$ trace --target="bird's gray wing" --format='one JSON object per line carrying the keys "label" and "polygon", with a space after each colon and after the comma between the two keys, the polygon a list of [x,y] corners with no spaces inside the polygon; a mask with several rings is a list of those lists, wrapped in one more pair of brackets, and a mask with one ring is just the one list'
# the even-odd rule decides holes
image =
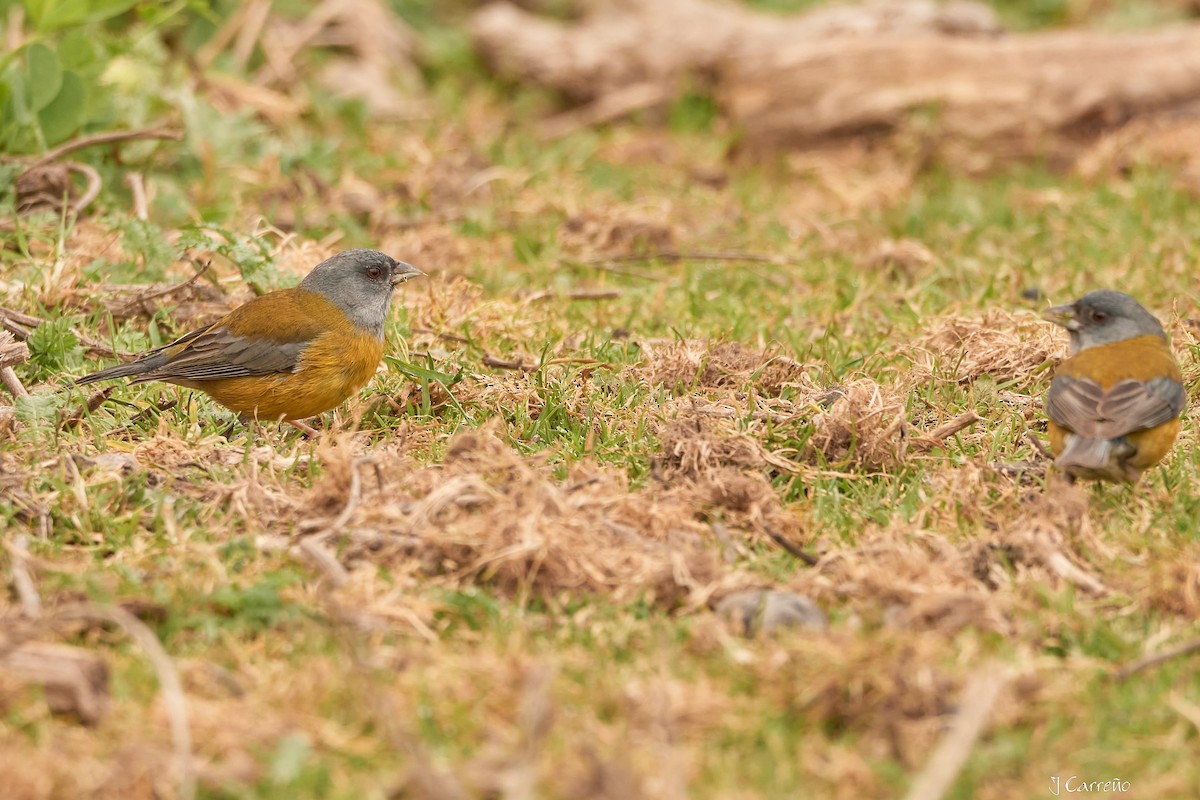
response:
{"label": "bird's gray wing", "polygon": [[1099,437],[1097,410],[1104,393],[1100,386],[1092,380],[1065,376],[1056,376],[1052,381],[1048,391],[1045,406],[1048,417],[1059,426],[1080,435],[1091,438]]}
{"label": "bird's gray wing", "polygon": [[1179,416],[1186,405],[1186,390],[1178,381],[1166,376],[1147,381],[1129,380],[1118,382],[1105,393],[1095,381],[1060,375],[1053,380],[1047,395],[1046,410],[1049,417],[1058,425],[1083,437],[1108,440],[1157,426]]}
{"label": "bird's gray wing", "polygon": [[1168,376],[1163,376],[1149,381],[1127,380],[1119,382],[1110,388],[1101,400],[1097,409],[1098,414],[1105,422],[1106,438],[1115,438],[1135,431],[1148,429],[1167,422],[1181,415],[1187,403],[1186,390],[1180,382]]}

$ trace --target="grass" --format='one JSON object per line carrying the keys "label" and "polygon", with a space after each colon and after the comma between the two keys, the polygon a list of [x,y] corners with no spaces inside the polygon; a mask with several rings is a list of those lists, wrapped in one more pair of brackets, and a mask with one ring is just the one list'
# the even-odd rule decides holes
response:
{"label": "grass", "polygon": [[[1087,179],[1024,163],[974,177],[947,163],[920,167],[889,141],[747,163],[726,156],[733,138],[708,98],[688,95],[664,116],[539,142],[532,129],[553,99],[489,82],[444,13],[415,2],[404,6],[434,44],[424,116],[404,122],[364,122],[363,108],[314,91],[314,112],[274,123],[246,106],[227,114],[173,70],[155,71],[154,96],[182,96],[184,143],[132,148],[124,161],[93,152],[106,180],[95,213],[77,221],[35,214],[0,236],[0,305],[40,319],[18,375],[33,394],[0,415],[0,527],[7,575],[20,571],[14,543],[26,536],[43,619],[23,622],[16,593],[0,598],[7,642],[33,636],[98,654],[110,665],[109,710],[94,727],[51,712],[39,690],[0,672],[0,732],[12,797],[170,797],[177,785],[157,675],[141,651],[115,626],[54,621],[71,604],[121,605],[141,616],[173,659],[187,698],[199,796],[204,798],[533,796],[894,797],[906,792],[955,712],[968,679],[997,665],[1012,676],[949,797],[1041,796],[1051,776],[1129,780],[1131,797],[1185,797],[1200,777],[1194,757],[1200,677],[1181,659],[1115,682],[1115,668],[1197,635],[1196,427],[1188,418],[1174,454],[1137,487],[1061,487],[1025,438],[1045,430],[1039,401],[1066,343],[1034,312],[1098,286],[1120,286],[1165,320],[1192,392],[1198,371],[1191,250],[1200,211],[1163,163]],[[120,387],[91,411],[69,379],[113,361],[96,350],[136,351],[165,341],[263,291],[292,284],[321,258],[345,246],[378,246],[431,274],[402,288],[389,327],[389,360],[361,395],[319,421],[326,433],[313,443],[275,426],[248,431],[200,393],[158,384]],[[830,618],[829,627],[743,640],[708,609],[723,595],[767,585],[812,597]],[[138,170],[153,189],[149,221],[134,220],[122,175]],[[1027,26],[1062,22],[1078,11],[1045,4],[1012,9]],[[968,410],[982,421],[934,443],[921,438]],[[213,264],[192,288],[146,297],[195,273],[186,253]],[[771,529],[823,561],[814,569],[776,546]],[[327,562],[298,547],[315,537]],[[143,66],[168,58],[147,45]],[[1030,461],[1024,476],[996,466]]]}

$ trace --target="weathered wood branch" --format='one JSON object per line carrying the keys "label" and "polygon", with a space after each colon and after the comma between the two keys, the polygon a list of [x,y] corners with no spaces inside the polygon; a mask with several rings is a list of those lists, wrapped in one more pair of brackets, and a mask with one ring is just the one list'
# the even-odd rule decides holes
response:
{"label": "weathered wood branch", "polygon": [[900,127],[915,109],[926,109],[936,116],[938,134],[991,143],[1002,139],[1020,151],[1040,149],[1049,138],[1087,138],[1141,116],[1200,114],[1200,24],[1132,33],[1080,31],[1001,35],[990,11],[975,3],[887,2],[820,10],[790,17],[770,16],[712,0],[656,0],[652,3],[611,0],[577,22],[551,22],[500,2],[477,12],[472,29],[478,51],[501,73],[554,88],[577,101],[598,104],[609,94],[660,83],[668,97],[683,86],[683,79],[707,81],[725,114],[744,132],[749,145],[784,146],[853,132]]}
{"label": "weathered wood branch", "polygon": [[883,35],[896,36],[933,31],[959,35],[993,35],[1000,31],[992,11],[983,4],[963,1],[942,4],[927,0],[888,0],[861,5],[825,8],[790,17],[752,12],[738,5],[706,0],[610,0],[591,4],[588,16],[568,24],[544,19],[502,1],[482,8],[472,20],[472,33],[477,49],[499,72],[554,88],[577,100],[588,101],[646,82],[671,82],[683,76],[717,76],[734,62],[767,51],[784,50],[833,37]]}
{"label": "weathered wood branch", "polygon": [[1008,139],[1033,144],[1046,135],[1088,136],[1124,123],[1137,116],[1168,111],[1195,113],[1200,97],[1200,26],[1138,33],[1064,32],[974,40],[929,36],[901,39],[882,37],[827,41],[739,60],[729,66],[721,86],[722,105],[755,141],[769,144],[816,138],[865,128],[896,126],[913,108],[935,108],[942,133],[980,140]]}

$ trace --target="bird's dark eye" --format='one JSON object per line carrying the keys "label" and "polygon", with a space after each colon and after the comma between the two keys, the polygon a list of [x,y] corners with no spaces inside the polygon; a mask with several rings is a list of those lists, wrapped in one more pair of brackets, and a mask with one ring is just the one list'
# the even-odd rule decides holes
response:
{"label": "bird's dark eye", "polygon": [[1091,321],[1097,323],[1102,323],[1107,320],[1108,316],[1105,312],[1097,310],[1093,310],[1090,315]]}
{"label": "bird's dark eye", "polygon": [[366,269],[366,273],[369,278],[373,280],[379,280],[383,274],[383,270],[377,266],[371,266]]}

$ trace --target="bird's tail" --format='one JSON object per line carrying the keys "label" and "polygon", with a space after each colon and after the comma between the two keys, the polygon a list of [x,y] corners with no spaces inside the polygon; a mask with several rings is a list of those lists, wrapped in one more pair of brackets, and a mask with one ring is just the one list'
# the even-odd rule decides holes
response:
{"label": "bird's tail", "polygon": [[1133,454],[1134,448],[1123,438],[1112,439],[1092,438],[1076,435],[1070,435],[1063,451],[1054,461],[1057,466],[1067,472],[1095,476],[1106,476],[1120,471],[1120,463]]}
{"label": "bird's tail", "polygon": [[89,374],[75,381],[75,385],[84,385],[99,381],[132,376],[138,376],[158,368],[166,362],[166,357],[160,353],[156,353],[129,363],[118,365]]}

